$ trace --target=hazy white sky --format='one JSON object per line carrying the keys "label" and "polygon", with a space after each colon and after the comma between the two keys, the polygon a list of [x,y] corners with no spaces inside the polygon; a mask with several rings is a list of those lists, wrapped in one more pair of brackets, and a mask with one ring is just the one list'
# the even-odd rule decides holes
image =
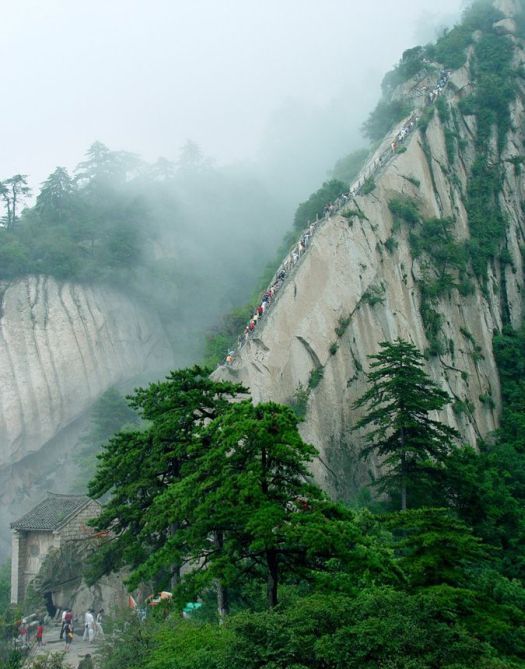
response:
{"label": "hazy white sky", "polygon": [[356,107],[369,109],[378,97],[381,78],[407,48],[433,38],[436,27],[453,21],[464,2],[458,0],[369,0],[359,3],[351,0],[124,0],[20,0],[2,3],[0,30],[0,61],[2,65],[2,98],[0,133],[0,179],[17,172],[29,173],[34,186],[58,165],[74,166],[92,141],[99,139],[113,148],[135,151],[152,160],[161,155],[174,159],[179,148],[189,137],[221,163],[256,158],[271,117],[274,123],[282,107],[302,108],[329,106],[343,94],[355,98]]}

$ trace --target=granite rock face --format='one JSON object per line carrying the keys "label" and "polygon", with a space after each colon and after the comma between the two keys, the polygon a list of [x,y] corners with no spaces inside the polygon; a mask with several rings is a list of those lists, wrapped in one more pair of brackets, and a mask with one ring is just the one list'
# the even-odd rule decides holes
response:
{"label": "granite rock face", "polygon": [[117,290],[101,285],[60,283],[50,277],[33,276],[0,286],[0,470],[0,552],[5,554],[9,523],[40,500],[48,489],[63,492],[71,490],[78,464],[72,449],[83,428],[83,418],[95,400],[109,387],[132,379],[146,372],[160,374],[172,365],[173,353],[157,315]]}
{"label": "granite rock face", "polygon": [[[246,383],[256,401],[273,400],[288,403],[301,388],[307,388],[312,370],[322,369],[322,381],[309,391],[307,416],[300,429],[304,437],[321,451],[313,470],[320,484],[340,498],[349,498],[381,464],[374,461],[364,463],[359,457],[364,435],[350,431],[361,415],[351,406],[366,390],[367,357],[378,352],[380,342],[400,337],[412,341],[421,351],[430,347],[421,313],[421,282],[425,259],[415,256],[410,246],[408,225],[396,229],[389,204],[395,196],[412,198],[423,218],[453,218],[455,240],[467,240],[470,235],[466,206],[468,180],[475,157],[475,117],[459,113],[458,102],[473,91],[467,66],[453,73],[443,94],[455,117],[457,137],[452,157],[447,149],[445,127],[436,111],[424,134],[418,128],[405,140],[406,152],[392,156],[374,175],[376,187],[369,195],[359,195],[319,227],[309,248],[291,273],[270,310],[259,323],[254,336],[239,351],[232,366],[219,368],[214,375]],[[485,282],[472,278],[473,292],[463,295],[455,288],[438,299],[435,308],[442,318],[441,337],[445,347],[441,354],[427,358],[426,371],[455,401],[438,418],[457,428],[465,442],[474,445],[497,427],[501,401],[497,370],[492,348],[493,333],[501,331],[505,319],[516,328],[522,324],[524,279],[522,249],[525,238],[525,223],[522,208],[525,197],[525,173],[514,165],[524,154],[525,114],[522,89],[512,105],[512,127],[499,157],[495,132],[489,154],[503,165],[503,184],[499,204],[509,224],[502,245],[506,250],[506,263],[492,262]],[[509,36],[516,46],[515,65],[523,64],[523,51],[517,39]],[[393,131],[378,150],[377,157],[387,150],[398,129]],[[404,90],[421,88],[427,82],[412,81]],[[345,318],[349,322],[341,337],[335,332]],[[512,17],[513,2],[501,2]],[[342,216],[358,210],[360,215]]]}

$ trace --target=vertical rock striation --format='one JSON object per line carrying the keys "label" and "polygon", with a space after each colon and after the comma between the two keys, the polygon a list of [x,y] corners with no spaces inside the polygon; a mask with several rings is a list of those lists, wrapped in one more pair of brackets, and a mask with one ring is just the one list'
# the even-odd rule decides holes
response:
{"label": "vertical rock striation", "polygon": [[[524,156],[525,88],[520,78],[511,108],[510,128],[499,147],[496,127],[486,148],[488,166],[498,165],[501,177],[497,200],[506,224],[498,258],[490,260],[484,278],[474,271],[472,254],[467,261],[462,286],[459,272],[450,270],[451,286],[429,299],[428,295],[442,269],[432,257],[433,250],[415,251],[415,228],[394,213],[393,200],[416,207],[422,231],[429,221],[452,221],[452,242],[464,250],[472,236],[468,213],[469,186],[474,163],[479,155],[475,115],[462,112],[460,102],[475,92],[469,62],[451,75],[440,104],[449,114],[434,112],[426,122],[405,140],[406,151],[393,156],[374,173],[375,187],[369,195],[357,195],[340,212],[321,224],[304,256],[291,273],[273,305],[261,321],[253,337],[239,351],[232,366],[218,368],[215,376],[238,380],[248,385],[255,400],[292,401],[298,390],[308,389],[307,413],[301,429],[304,437],[318,447],[321,455],[314,472],[324,487],[341,498],[349,498],[380,464],[359,459],[363,436],[350,431],[360,416],[351,405],[366,389],[367,356],[377,353],[380,342],[400,337],[410,340],[427,353],[427,372],[454,400],[439,418],[458,429],[466,443],[474,445],[498,426],[500,399],[497,370],[492,348],[492,337],[506,324],[519,328],[523,318],[523,267],[525,175],[520,166]],[[522,41],[513,35],[514,2],[498,3],[508,14],[498,31],[514,44],[514,70],[523,70],[524,56]],[[407,81],[395,94],[416,95],[423,85],[433,86],[432,78]],[[402,123],[385,140],[370,163],[386,152]],[[431,316],[439,332],[432,334]],[[311,383],[316,369],[316,383]]]}
{"label": "vertical rock striation", "polygon": [[[0,523],[3,527],[45,496],[46,487],[66,492],[71,485],[76,463],[72,448],[81,429],[79,421],[95,400],[110,386],[124,382],[145,373],[160,373],[172,366],[173,354],[157,315],[118,291],[104,286],[64,283],[42,276],[32,276],[15,282],[1,284],[0,290]],[[1,533],[4,540],[7,530]]]}

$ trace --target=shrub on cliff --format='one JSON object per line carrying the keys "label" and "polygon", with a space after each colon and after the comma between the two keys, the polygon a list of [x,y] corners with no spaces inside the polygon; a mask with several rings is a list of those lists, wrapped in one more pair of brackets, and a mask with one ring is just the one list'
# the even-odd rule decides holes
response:
{"label": "shrub on cliff", "polygon": [[294,219],[294,227],[299,230],[303,229],[311,222],[315,221],[317,217],[322,217],[326,206],[336,200],[339,196],[348,191],[348,185],[338,179],[332,179],[326,182],[305,201],[298,206]]}
{"label": "shrub on cliff", "polygon": [[397,100],[391,101],[381,100],[363,125],[363,134],[373,142],[381,140],[394,125],[411,113],[412,106],[409,100]]}

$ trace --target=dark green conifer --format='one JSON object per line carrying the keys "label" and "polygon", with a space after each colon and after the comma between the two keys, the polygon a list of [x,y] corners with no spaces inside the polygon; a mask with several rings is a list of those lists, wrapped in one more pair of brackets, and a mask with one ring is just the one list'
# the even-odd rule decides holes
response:
{"label": "dark green conifer", "polygon": [[381,342],[381,352],[372,356],[371,371],[366,375],[371,385],[363,396],[354,404],[355,408],[365,407],[368,411],[353,429],[372,428],[365,437],[368,445],[362,453],[365,457],[374,452],[379,457],[385,472],[377,482],[381,490],[391,493],[398,491],[401,498],[401,510],[407,509],[407,489],[412,481],[430,475],[450,450],[458,435],[455,430],[432,418],[429,413],[440,410],[450,402],[449,396],[432,381],[423,369],[423,356],[412,343],[398,339],[394,342]]}

